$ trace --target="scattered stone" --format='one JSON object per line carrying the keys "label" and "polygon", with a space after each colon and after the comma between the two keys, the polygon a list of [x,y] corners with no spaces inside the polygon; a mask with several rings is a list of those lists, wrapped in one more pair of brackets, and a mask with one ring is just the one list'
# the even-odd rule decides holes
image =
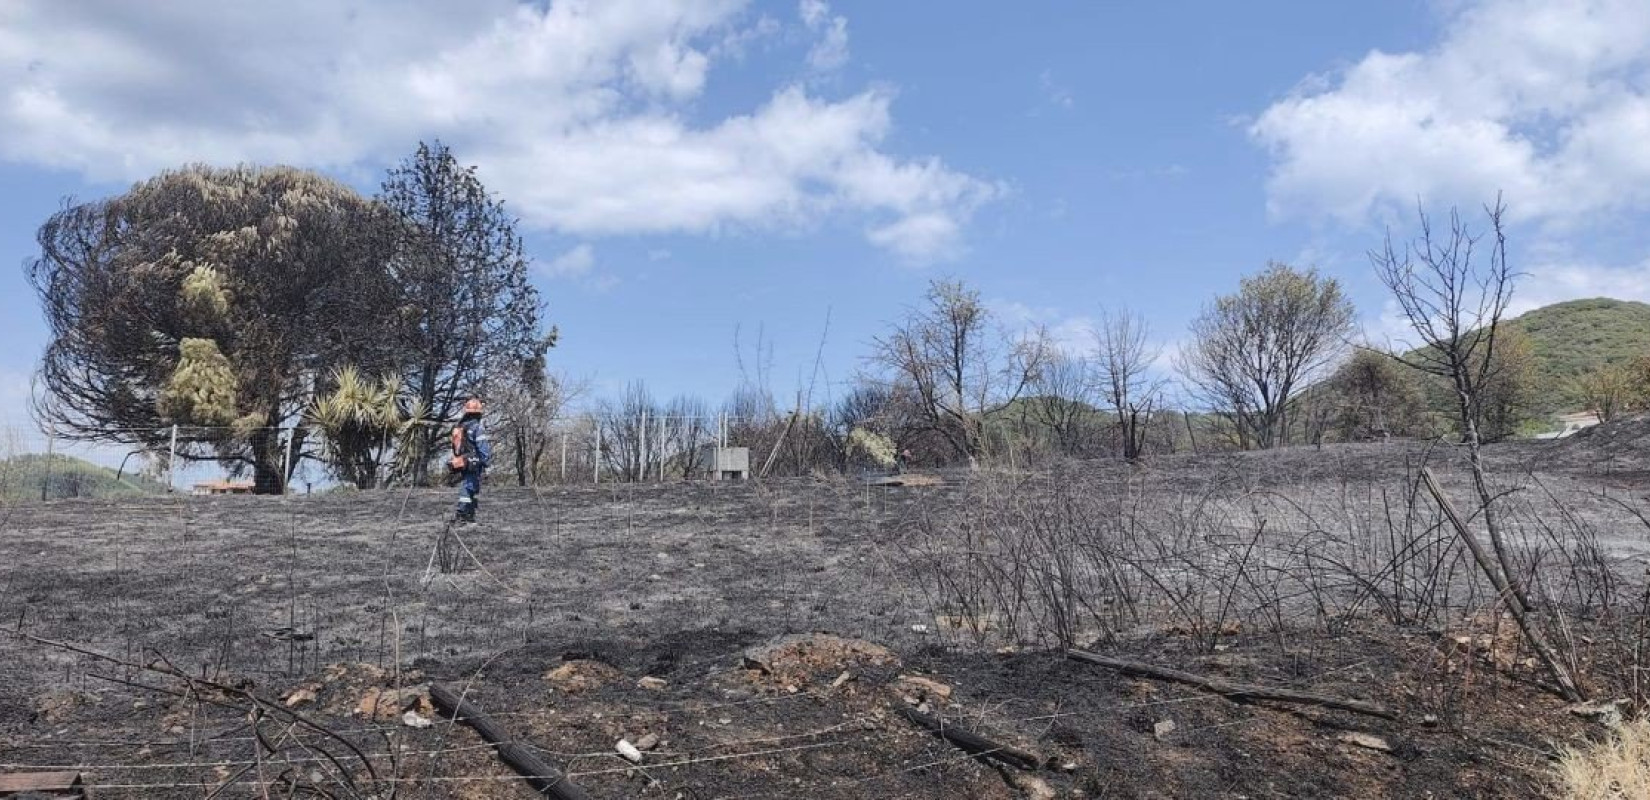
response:
{"label": "scattered stone", "polygon": [[853,679],[853,674],[849,671],[844,671],[834,679],[830,685],[831,690],[838,689],[849,681]]}
{"label": "scattered stone", "polygon": [[643,759],[641,751],[634,745],[626,739],[620,739],[615,746],[618,753],[628,761],[634,764],[640,764]]}
{"label": "scattered stone", "polygon": [[1392,747],[1385,739],[1371,734],[1360,732],[1345,732],[1338,737],[1339,741],[1354,746],[1386,753],[1392,752]]}
{"label": "scattered stone", "polygon": [[925,677],[907,674],[896,677],[896,683],[905,691],[917,694],[922,694],[943,700],[949,699],[953,691],[952,686]]}
{"label": "scattered stone", "polygon": [[314,689],[306,686],[298,688],[287,695],[283,700],[284,705],[290,708],[309,703],[315,702],[317,698],[317,694]]}
{"label": "scattered stone", "polygon": [[641,688],[653,691],[661,691],[668,686],[668,681],[654,676],[646,676],[638,680],[637,685]]}
{"label": "scattered stone", "polygon": [[911,629],[914,633],[921,634],[925,634],[929,633],[929,626],[922,624],[912,624]]}
{"label": "scattered stone", "polygon": [[605,663],[591,659],[577,659],[567,661],[546,673],[544,677],[555,689],[572,694],[598,689],[620,680],[623,676],[619,670]]}
{"label": "scattered stone", "polygon": [[1006,769],[1002,771],[1005,781],[1014,788],[1020,791],[1025,800],[1053,800],[1058,796],[1048,783],[1039,777],[1011,769]]}
{"label": "scattered stone", "polygon": [[655,733],[647,733],[640,737],[635,743],[637,749],[643,751],[650,751],[654,749],[659,745],[660,739]]}
{"label": "scattered stone", "polygon": [[72,717],[77,709],[95,702],[94,698],[89,694],[70,689],[57,689],[47,693],[36,702],[35,711],[39,717],[49,722],[58,722]]}
{"label": "scattered stone", "polygon": [[855,662],[892,663],[898,658],[887,648],[867,641],[820,633],[787,635],[746,650],[743,655],[743,662],[746,668],[771,674],[780,673],[814,672],[822,667],[834,667],[838,669]]}
{"label": "scattered stone", "polygon": [[429,712],[433,710],[424,687],[409,688],[404,689],[374,688],[368,689],[356,706],[355,713],[360,716],[383,721],[397,719],[404,711],[415,710]]}
{"label": "scattered stone", "polygon": [[1060,768],[1062,772],[1075,772],[1079,766],[1078,762],[1074,761],[1067,761],[1062,764]]}
{"label": "scattered stone", "polygon": [[1436,726],[1439,722],[1439,718],[1434,714],[1425,714],[1422,718],[1422,724],[1429,727]]}
{"label": "scattered stone", "polygon": [[1153,724],[1153,735],[1156,740],[1163,741],[1178,728],[1176,724],[1173,720],[1162,720]]}
{"label": "scattered stone", "polygon": [[402,721],[404,725],[417,729],[424,729],[432,726],[432,720],[423,716],[416,711],[408,710],[402,716]]}

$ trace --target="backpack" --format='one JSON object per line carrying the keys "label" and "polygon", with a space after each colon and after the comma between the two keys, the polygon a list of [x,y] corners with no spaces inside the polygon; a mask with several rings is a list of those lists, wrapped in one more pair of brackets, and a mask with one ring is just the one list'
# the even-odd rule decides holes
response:
{"label": "backpack", "polygon": [[449,471],[455,473],[464,471],[468,465],[468,453],[471,449],[466,429],[462,423],[452,428],[451,437],[451,444],[453,455],[449,460]]}

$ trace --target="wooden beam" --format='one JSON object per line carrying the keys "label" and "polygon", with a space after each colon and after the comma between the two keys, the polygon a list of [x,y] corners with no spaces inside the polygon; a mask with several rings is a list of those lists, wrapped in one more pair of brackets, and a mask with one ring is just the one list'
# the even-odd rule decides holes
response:
{"label": "wooden beam", "polygon": [[1394,713],[1377,704],[1284,688],[1238,683],[1124,659],[1110,657],[1078,649],[1067,649],[1066,654],[1070,659],[1111,669],[1127,674],[1190,685],[1237,700],[1261,700],[1321,706],[1392,720],[1397,718]]}
{"label": "wooden beam", "polygon": [[927,715],[903,705],[897,710],[909,721],[924,728],[966,752],[981,758],[992,759],[1024,770],[1034,770],[1040,767],[1043,760],[1036,755],[1013,747],[995,742],[947,721]]}

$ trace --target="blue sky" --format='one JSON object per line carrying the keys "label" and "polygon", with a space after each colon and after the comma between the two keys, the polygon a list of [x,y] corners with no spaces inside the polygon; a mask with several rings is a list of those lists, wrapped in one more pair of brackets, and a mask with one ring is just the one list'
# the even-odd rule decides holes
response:
{"label": "blue sky", "polygon": [[97,198],[165,167],[191,161],[289,163],[321,169],[366,191],[422,138],[443,138],[519,214],[551,320],[564,334],[552,367],[605,392],[642,378],[660,395],[691,391],[717,402],[736,384],[735,330],[750,362],[758,331],[772,346],[772,388],[786,394],[807,379],[829,315],[823,363],[832,382],[849,380],[875,335],[941,275],[972,283],[1010,326],[1046,325],[1074,349],[1103,307],[1143,312],[1160,342],[1172,347],[1203,303],[1270,259],[1320,268],[1344,281],[1377,336],[1393,328],[1363,254],[1416,200],[1474,207],[1503,190],[1512,209],[1521,308],[1582,296],[1650,297],[1650,1],[1406,0],[1360,3],[927,3],[705,0],[518,3],[247,3],[0,2],[0,331],[0,368],[13,408],[47,336],[22,273],[37,225],[66,197]]}

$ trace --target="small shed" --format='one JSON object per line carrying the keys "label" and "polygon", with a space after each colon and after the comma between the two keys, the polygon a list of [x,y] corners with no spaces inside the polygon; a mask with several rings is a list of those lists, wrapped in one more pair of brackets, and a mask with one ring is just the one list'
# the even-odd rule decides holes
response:
{"label": "small shed", "polygon": [[748,480],[750,476],[750,464],[749,447],[711,447],[704,450],[701,457],[701,466],[711,480]]}

